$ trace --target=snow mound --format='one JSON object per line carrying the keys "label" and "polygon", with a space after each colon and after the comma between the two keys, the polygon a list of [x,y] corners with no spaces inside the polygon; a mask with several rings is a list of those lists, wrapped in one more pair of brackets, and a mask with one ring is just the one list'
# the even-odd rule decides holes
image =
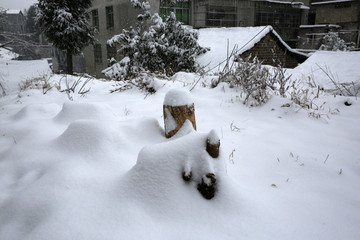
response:
{"label": "snow mound", "polygon": [[[142,141],[147,143],[152,142],[152,143],[156,142],[160,142],[164,140],[164,131],[157,120],[154,118],[144,118],[144,119],[134,122],[133,123],[134,126],[130,126],[128,125],[124,127],[123,126],[123,131],[126,131],[127,133],[128,138],[132,138],[133,135],[133,140],[137,142]],[[139,136],[141,136],[140,140]]]}
{"label": "snow mound", "polygon": [[191,106],[194,102],[194,101],[191,94],[188,90],[181,88],[177,88],[179,89],[173,89],[169,90],[165,96],[163,105],[164,104],[166,106],[186,106],[184,105]]}
{"label": "snow mound", "polygon": [[83,154],[91,156],[98,156],[105,153],[114,147],[121,148],[121,145],[125,145],[125,139],[122,138],[120,133],[115,128],[111,127],[105,122],[105,123],[94,120],[78,120],[71,123],[68,127],[63,134],[60,135],[55,141],[55,145],[60,148],[64,151],[73,154]]}
{"label": "snow mound", "polygon": [[18,57],[18,54],[13,52],[9,50],[4,48],[0,48],[0,60],[10,60],[15,58]]}
{"label": "snow mound", "polygon": [[182,72],[177,72],[170,78],[174,81],[180,82],[184,84],[185,85],[192,84],[194,83],[196,79],[194,77],[196,76],[192,73]]}
{"label": "snow mound", "polygon": [[360,52],[349,52],[321,51],[317,51],[310,56],[306,61],[294,69],[293,70],[294,74],[292,75],[296,78],[310,77],[318,84],[325,88],[333,88],[334,86],[329,77],[333,78],[336,82],[341,83],[349,83],[353,82],[355,83],[360,82]]}
{"label": "snow mound", "polygon": [[55,121],[67,123],[77,120],[82,119],[105,120],[115,120],[115,115],[112,110],[108,105],[101,103],[91,103],[67,102],[63,105],[62,109],[55,118]]}
{"label": "snow mound", "polygon": [[[165,204],[171,202],[176,202],[180,199],[183,200],[185,196],[190,202],[196,195],[195,200],[202,196],[196,191],[196,186],[207,173],[215,173],[220,189],[222,184],[222,179],[226,177],[224,160],[221,155],[219,158],[213,159],[206,151],[206,143],[207,135],[198,133],[194,131],[185,136],[166,142],[145,147],[139,153],[136,165],[126,174],[127,187],[133,190],[137,197]],[[192,171],[192,176],[191,181],[188,185],[182,178],[183,171]],[[221,195],[217,196],[214,197],[221,197]]]}
{"label": "snow mound", "polygon": [[31,104],[24,107],[19,111],[11,118],[14,120],[20,120],[39,119],[50,118],[55,116],[58,112],[60,107],[56,104]]}

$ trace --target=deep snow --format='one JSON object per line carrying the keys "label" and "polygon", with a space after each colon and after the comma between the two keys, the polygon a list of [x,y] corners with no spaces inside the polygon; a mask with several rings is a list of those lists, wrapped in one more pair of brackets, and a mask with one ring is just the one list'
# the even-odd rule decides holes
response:
{"label": "deep snow", "polygon": [[[7,82],[7,96],[0,98],[0,239],[8,240],[27,239],[243,239],[359,239],[360,181],[360,104],[357,98],[323,95],[319,101],[327,101],[327,108],[321,111],[324,115],[320,120],[309,117],[308,112],[293,105],[280,107],[291,100],[275,96],[265,105],[253,108],[243,105],[238,91],[223,84],[213,89],[209,87],[210,77],[191,92],[194,102],[198,132],[171,139],[164,138],[162,107],[165,96],[169,90],[179,88],[189,89],[199,76],[186,73],[177,73],[171,81],[162,83],[156,94],[147,96],[136,89],[110,94],[113,83],[95,80],[90,81],[91,91],[83,96],[72,92],[73,101],[54,88],[44,94],[39,88],[19,92],[15,86],[26,76],[42,75],[45,68],[41,61],[23,62],[0,60],[2,76]],[[320,53],[312,56],[304,64],[288,73],[303,77],[314,72],[314,62],[327,62],[333,72],[347,80],[359,80],[357,63],[348,69],[330,63],[338,58],[338,53],[327,53],[325,60]],[[201,176],[213,170],[218,178],[218,190],[213,200],[205,200],[195,188]],[[204,150],[206,137],[213,128],[221,140],[220,159],[211,159]],[[182,170],[192,168],[195,176],[189,184],[181,178]],[[359,59],[359,53],[344,53],[343,57],[349,62]],[[62,76],[54,75],[49,81],[58,83]],[[317,81],[326,81],[326,76],[318,76]],[[344,106],[345,100],[352,101],[352,106]],[[78,78],[68,77],[71,82]]]}

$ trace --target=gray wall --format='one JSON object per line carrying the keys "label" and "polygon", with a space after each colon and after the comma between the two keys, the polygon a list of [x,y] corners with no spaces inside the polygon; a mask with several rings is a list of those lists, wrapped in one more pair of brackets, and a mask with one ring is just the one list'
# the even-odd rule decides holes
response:
{"label": "gray wall", "polygon": [[[108,67],[107,52],[106,42],[113,36],[121,33],[123,29],[127,29],[131,26],[135,26],[136,22],[136,17],[141,11],[134,9],[131,5],[129,0],[108,0],[104,1],[100,0],[93,0],[92,3],[92,8],[88,10],[98,9],[99,21],[99,33],[95,36],[98,40],[98,44],[101,44],[102,54],[102,63],[95,63],[94,52],[94,46],[89,46],[84,49],[85,63],[86,72],[97,77],[104,77],[101,71]],[[114,26],[111,30],[106,28],[106,12],[105,8],[108,6],[113,6],[114,16]],[[159,0],[150,0],[151,8],[151,12],[158,12],[159,8]],[[119,55],[118,58],[122,58]],[[90,14],[91,21],[92,19]]]}

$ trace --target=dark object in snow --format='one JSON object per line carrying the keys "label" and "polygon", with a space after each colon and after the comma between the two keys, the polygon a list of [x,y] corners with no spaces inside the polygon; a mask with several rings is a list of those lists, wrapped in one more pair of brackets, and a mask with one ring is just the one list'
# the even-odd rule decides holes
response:
{"label": "dark object in snow", "polygon": [[190,181],[190,180],[192,176],[192,172],[190,171],[191,172],[186,172],[184,171],[182,176],[183,176],[184,181]]}
{"label": "dark object in snow", "polygon": [[209,173],[204,177],[206,177],[204,182],[204,178],[203,176],[202,181],[200,185],[199,183],[197,188],[204,198],[209,200],[213,198],[215,195],[216,188],[215,190],[216,181],[215,174],[211,173]]}
{"label": "dark object in snow", "polygon": [[351,102],[347,101],[344,102],[345,106],[351,106],[353,104]]}
{"label": "dark object in snow", "polygon": [[213,129],[209,134],[207,139],[206,146],[206,150],[212,158],[217,158],[219,155],[220,144],[220,140],[218,136],[217,135]]}
{"label": "dark object in snow", "polygon": [[291,106],[290,103],[285,103],[287,104],[284,104],[280,107],[290,107]]}

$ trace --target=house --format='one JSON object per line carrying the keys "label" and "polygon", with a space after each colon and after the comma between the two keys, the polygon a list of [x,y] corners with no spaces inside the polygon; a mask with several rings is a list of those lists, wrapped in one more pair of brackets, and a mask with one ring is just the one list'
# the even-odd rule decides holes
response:
{"label": "house", "polygon": [[[180,0],[174,5],[170,5],[166,0],[149,0],[152,13],[157,12],[165,19],[171,12],[175,13],[178,20],[197,29],[213,27],[240,27],[272,25],[276,31],[287,44],[293,47],[296,45],[297,39],[298,29],[301,24],[307,24],[307,16],[309,7],[304,4],[309,4],[309,0],[303,0],[303,2],[299,2],[280,0]],[[84,51],[86,72],[99,77],[103,76],[101,71],[110,65],[107,60],[117,56],[116,48],[107,45],[107,40],[121,31],[135,25],[136,21],[136,17],[139,12],[132,7],[129,0],[92,0],[92,6],[89,10],[91,14],[91,24],[97,28],[99,32],[97,36],[99,42],[93,46],[86,47]]]}
{"label": "house", "polygon": [[23,14],[21,10],[6,10],[5,16],[6,18],[5,22],[2,25],[0,30],[5,32],[18,33],[25,33],[26,18]]}
{"label": "house", "polygon": [[203,46],[210,47],[210,51],[198,57],[197,61],[203,66],[207,68],[221,71],[225,67],[227,58],[232,55],[234,56],[229,60],[233,62],[237,58],[257,57],[263,64],[277,66],[279,64],[286,68],[293,68],[307,59],[307,55],[299,52],[289,47],[271,26],[261,26],[257,27],[246,27],[224,28],[205,28],[199,30],[199,43]]}
{"label": "house", "polygon": [[324,35],[330,31],[338,32],[340,38],[344,39],[346,43],[354,42],[357,48],[360,48],[360,0],[313,0],[311,4],[311,20],[309,19],[310,26],[302,25],[300,32],[300,40],[298,44],[298,48],[306,48],[311,47],[312,49],[316,49],[320,46],[319,41],[321,35]]}
{"label": "house", "polygon": [[26,18],[23,14],[21,10],[6,10],[0,25],[0,44],[4,44],[18,54],[17,60],[30,60],[34,59],[47,58],[51,57],[51,45],[44,43],[39,44],[35,42],[30,33],[27,33],[26,28]]}
{"label": "house", "polygon": [[[237,27],[260,26],[269,25],[273,26],[286,42],[294,47],[297,40],[297,35],[298,27],[302,24],[307,24],[307,16],[309,8],[302,2],[297,1],[269,0],[197,0],[193,1],[192,21],[191,25],[195,28],[214,27]],[[304,3],[308,4],[309,0],[305,0]]]}

